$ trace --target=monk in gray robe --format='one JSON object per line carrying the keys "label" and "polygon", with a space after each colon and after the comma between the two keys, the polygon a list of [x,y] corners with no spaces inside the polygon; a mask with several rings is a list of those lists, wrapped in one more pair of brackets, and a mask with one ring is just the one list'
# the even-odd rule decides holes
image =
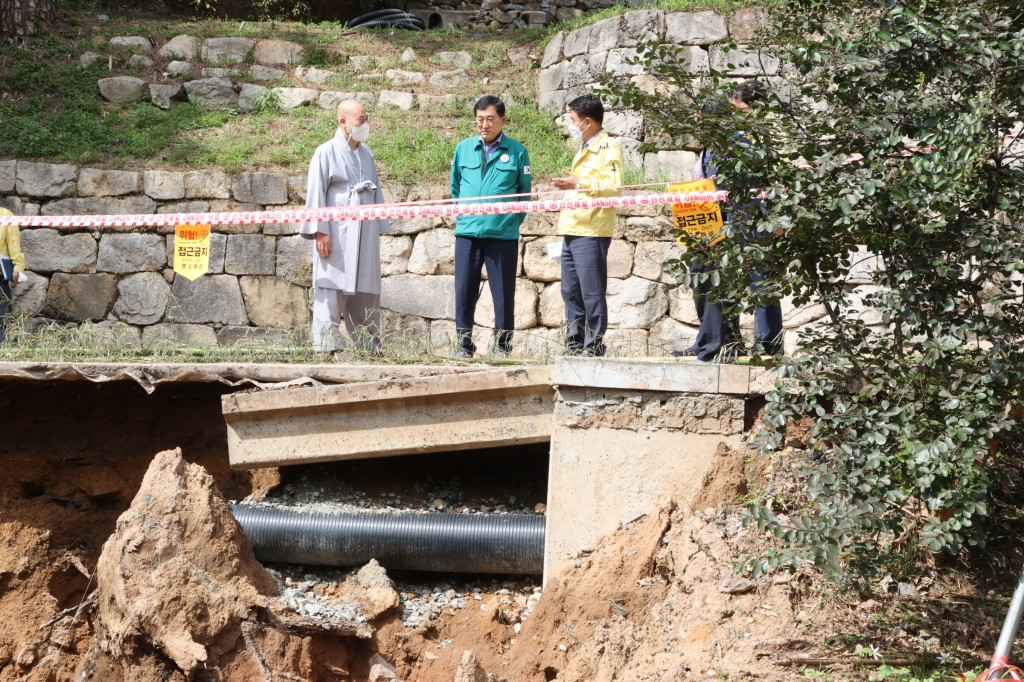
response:
{"label": "monk in gray robe", "polygon": [[[343,319],[347,333],[356,347],[364,350],[379,351],[381,343],[380,318],[381,273],[379,236],[391,229],[387,220],[345,220],[326,222],[303,222],[300,227],[301,236],[316,241],[312,274],[313,294],[312,334],[314,349],[320,353],[338,350],[349,346],[339,329]],[[307,208],[314,208],[383,203],[384,199],[373,153],[363,144],[369,135],[368,117],[362,105],[353,99],[339,103],[337,114],[339,127],[334,138],[318,147],[311,160],[307,180]]]}

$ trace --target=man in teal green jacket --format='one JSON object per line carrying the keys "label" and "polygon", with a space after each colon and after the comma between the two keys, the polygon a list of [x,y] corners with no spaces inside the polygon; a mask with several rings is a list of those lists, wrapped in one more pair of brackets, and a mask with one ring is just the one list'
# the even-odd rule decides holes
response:
{"label": "man in teal green jacket", "polygon": [[[506,357],[510,354],[514,323],[514,300],[518,258],[519,229],[525,216],[522,212],[497,215],[459,216],[456,223],[455,270],[457,357],[471,357],[477,349],[472,341],[475,313],[481,286],[482,268],[486,267],[494,306],[495,324],[495,340],[492,352],[495,357]],[[517,194],[523,197],[483,199],[489,201],[529,200],[531,185],[530,160],[525,147],[502,133],[506,122],[505,105],[497,96],[483,96],[474,106],[476,126],[480,134],[463,140],[456,147],[451,170],[451,195],[461,203],[482,203],[465,200],[473,198]]]}

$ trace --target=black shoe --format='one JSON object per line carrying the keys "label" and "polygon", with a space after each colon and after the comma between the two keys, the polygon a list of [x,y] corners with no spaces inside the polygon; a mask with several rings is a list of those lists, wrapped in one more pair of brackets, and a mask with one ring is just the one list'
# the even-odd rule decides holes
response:
{"label": "black shoe", "polygon": [[464,347],[459,347],[455,353],[453,357],[464,359],[472,358],[474,353],[471,349]]}
{"label": "black shoe", "polygon": [[677,350],[670,351],[670,355],[674,357],[693,357],[697,356],[698,352],[694,347],[690,347],[685,349]]}

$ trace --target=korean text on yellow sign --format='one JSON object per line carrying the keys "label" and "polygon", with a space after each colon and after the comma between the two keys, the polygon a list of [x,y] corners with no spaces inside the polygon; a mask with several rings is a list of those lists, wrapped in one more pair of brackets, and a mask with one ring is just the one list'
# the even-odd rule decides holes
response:
{"label": "korean text on yellow sign", "polygon": [[[690,202],[671,205],[675,228],[692,237],[702,237],[708,239],[711,246],[725,239],[724,224],[721,210],[717,202],[713,201],[705,202]],[[670,193],[703,192],[716,191],[713,179],[702,179],[694,181],[671,183],[666,190]],[[682,235],[677,241],[683,243]]]}
{"label": "korean text on yellow sign", "polygon": [[211,225],[184,224],[176,226],[174,249],[174,261],[173,266],[174,272],[190,280],[194,280],[208,272],[211,237]]}

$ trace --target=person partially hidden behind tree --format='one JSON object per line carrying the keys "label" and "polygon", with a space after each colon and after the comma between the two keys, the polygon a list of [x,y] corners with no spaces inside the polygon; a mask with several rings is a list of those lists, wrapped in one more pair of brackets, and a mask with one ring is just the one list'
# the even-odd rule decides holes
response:
{"label": "person partially hidden behind tree", "polygon": [[[17,225],[0,225],[0,269],[2,273],[0,277],[0,342],[5,342],[8,319],[11,313],[13,296],[11,286],[25,280],[24,272],[25,260],[20,244],[20,233]],[[0,207],[0,215],[8,216],[13,215],[10,210]]]}
{"label": "person partially hidden behind tree", "polygon": [[[692,346],[685,349],[672,351],[671,355],[678,357],[695,356],[699,361],[709,362],[740,354],[741,337],[738,312],[725,312],[736,305],[734,301],[716,301],[710,296],[713,286],[709,278],[696,284],[694,300],[700,326]],[[781,308],[777,302],[755,308],[755,352],[772,355],[782,352],[783,329]],[[752,105],[763,98],[761,83],[752,80],[741,83],[729,99],[730,104],[746,114]],[[693,274],[710,273],[717,269],[718,257],[714,256],[713,246],[706,251],[698,252],[692,259],[689,272]],[[694,172],[694,179],[713,178],[718,174],[711,152],[705,148]],[[758,199],[737,204],[732,210],[733,214],[749,211],[761,211],[762,201]],[[752,139],[743,133],[736,133],[732,139],[735,144],[744,145],[754,144]],[[759,287],[765,278],[759,273],[751,273],[752,288]],[[749,238],[740,234],[740,238]]]}

